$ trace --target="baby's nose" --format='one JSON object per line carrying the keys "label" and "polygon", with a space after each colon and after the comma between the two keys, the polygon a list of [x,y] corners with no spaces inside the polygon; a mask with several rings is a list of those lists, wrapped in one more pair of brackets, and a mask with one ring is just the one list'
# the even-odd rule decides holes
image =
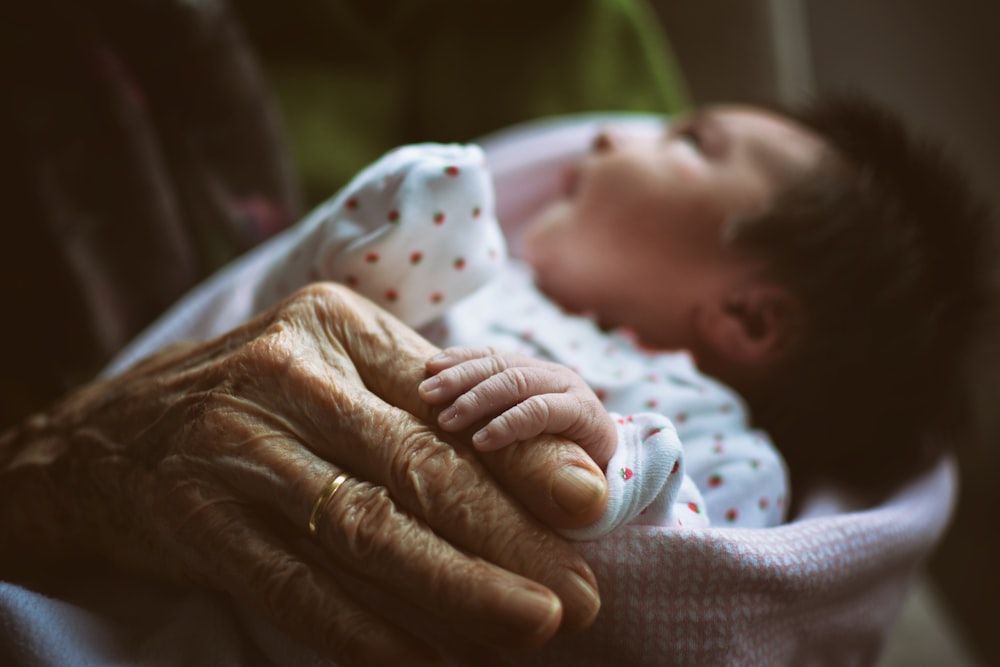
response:
{"label": "baby's nose", "polygon": [[591,148],[593,152],[599,154],[609,152],[613,150],[620,144],[621,140],[620,134],[613,129],[608,127],[602,127],[595,136],[591,143]]}

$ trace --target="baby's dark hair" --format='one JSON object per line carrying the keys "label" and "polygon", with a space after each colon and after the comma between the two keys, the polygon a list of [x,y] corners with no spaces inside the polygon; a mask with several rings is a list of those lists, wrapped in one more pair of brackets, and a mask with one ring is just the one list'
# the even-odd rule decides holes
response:
{"label": "baby's dark hair", "polygon": [[806,330],[800,345],[761,391],[748,398],[758,422],[772,434],[797,480],[831,477],[876,492],[927,465],[965,435],[963,428],[973,422],[970,359],[993,309],[994,232],[988,209],[970,193],[965,176],[937,148],[912,135],[895,116],[866,99],[853,97],[819,100],[789,116],[825,139],[831,151],[824,163],[788,188],[769,212],[737,228],[733,244],[765,259],[775,279],[793,291],[804,307]]}

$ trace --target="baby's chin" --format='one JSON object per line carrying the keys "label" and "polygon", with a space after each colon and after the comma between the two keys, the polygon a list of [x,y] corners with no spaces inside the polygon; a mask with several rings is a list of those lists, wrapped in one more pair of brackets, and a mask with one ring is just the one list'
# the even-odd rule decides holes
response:
{"label": "baby's chin", "polygon": [[568,314],[587,318],[602,330],[607,332],[618,328],[622,325],[618,320],[606,314],[602,314],[587,297],[587,294],[580,294],[562,281],[547,279],[551,277],[544,271],[535,271],[535,286],[550,300],[559,306],[562,311]]}
{"label": "baby's chin", "polygon": [[578,162],[567,167],[562,171],[561,178],[561,194],[564,199],[572,199],[575,195],[578,188],[580,176],[580,166]]}
{"label": "baby's chin", "polygon": [[566,290],[559,280],[554,280],[548,266],[544,264],[531,264],[535,269],[534,278],[536,288],[540,291],[550,300],[556,304],[565,312],[577,315],[583,314],[585,308],[573,298],[574,295]]}

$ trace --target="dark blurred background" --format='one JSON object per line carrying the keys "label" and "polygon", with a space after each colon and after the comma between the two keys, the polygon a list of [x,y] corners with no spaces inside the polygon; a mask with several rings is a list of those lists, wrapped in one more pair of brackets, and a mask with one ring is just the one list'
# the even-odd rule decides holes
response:
{"label": "dark blurred background", "polygon": [[[864,91],[904,111],[915,127],[931,134],[959,158],[995,209],[1000,209],[1000,87],[995,69],[1000,60],[1000,3],[990,0],[678,0],[652,0],[697,103],[744,100],[794,102],[815,93],[848,89]],[[1000,514],[1000,485],[992,480],[1000,465],[1000,433],[997,412],[987,404],[979,442],[971,443],[961,462],[962,486],[959,508],[950,530],[913,593],[882,663],[884,667],[903,665],[1000,665],[1000,543],[995,534]],[[999,392],[984,387],[984,401],[991,401]],[[981,363],[990,363],[991,353]]]}

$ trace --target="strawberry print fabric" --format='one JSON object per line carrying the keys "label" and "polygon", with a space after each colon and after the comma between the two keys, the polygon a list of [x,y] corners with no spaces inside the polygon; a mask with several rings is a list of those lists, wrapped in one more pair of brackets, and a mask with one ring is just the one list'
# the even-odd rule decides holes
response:
{"label": "strawberry print fabric", "polygon": [[274,264],[261,288],[261,297],[268,303],[279,301],[296,288],[316,280],[329,280],[348,285],[416,329],[441,315],[451,305],[498,275],[506,257],[506,244],[494,215],[493,191],[481,149],[477,146],[424,144],[397,148],[361,173],[347,187],[306,221],[309,230]]}

